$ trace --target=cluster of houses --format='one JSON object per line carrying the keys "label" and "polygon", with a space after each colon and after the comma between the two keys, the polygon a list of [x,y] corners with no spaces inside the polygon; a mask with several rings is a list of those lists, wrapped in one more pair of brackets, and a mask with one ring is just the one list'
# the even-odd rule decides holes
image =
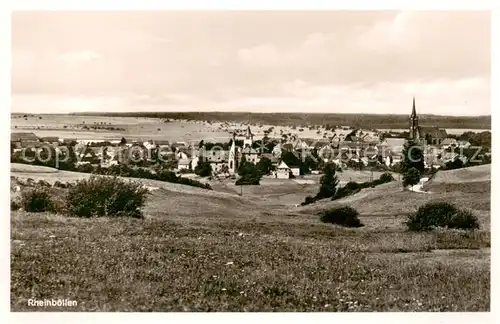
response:
{"label": "cluster of houses", "polygon": [[[253,147],[254,141],[254,136],[249,126],[245,133],[233,134],[233,140],[229,150],[219,148],[207,150],[198,144],[190,145],[184,142],[177,142],[173,143],[166,140],[151,140],[144,142],[127,142],[122,140],[100,141],[79,140],[75,139],[60,139],[56,137],[38,137],[33,133],[11,133],[11,142],[14,152],[27,148],[41,149],[45,145],[55,146],[56,150],[60,147],[71,143],[79,145],[86,150],[77,151],[79,164],[98,163],[103,167],[114,165],[127,162],[135,148],[139,148],[146,152],[156,151],[165,160],[176,160],[176,170],[188,172],[194,170],[200,159],[210,163],[214,174],[224,174],[231,175],[237,173],[238,167],[243,159],[256,164],[263,158],[269,159],[274,167],[273,175],[277,178],[284,179],[299,175],[299,165],[287,165],[281,158],[282,154],[287,151],[302,156],[303,152],[317,152],[317,156],[325,162],[332,162],[343,168],[349,167],[350,161],[367,166],[371,163],[379,163],[391,167],[402,161],[402,152],[406,139],[394,137],[381,138],[381,133],[370,130],[355,130],[348,133],[336,133],[329,138],[313,139],[302,139],[295,135],[286,138],[268,139],[276,143],[272,151],[267,153]],[[460,157],[449,148],[459,147],[468,148],[471,144],[466,141],[461,141],[448,137],[446,130],[433,126],[419,126],[414,101],[410,119],[409,132],[410,138],[418,142],[425,142],[424,155],[426,167],[439,167],[447,162]],[[243,147],[236,147],[236,141],[243,139]],[[109,143],[108,147],[100,146],[95,142]],[[139,157],[144,159],[144,154]]]}

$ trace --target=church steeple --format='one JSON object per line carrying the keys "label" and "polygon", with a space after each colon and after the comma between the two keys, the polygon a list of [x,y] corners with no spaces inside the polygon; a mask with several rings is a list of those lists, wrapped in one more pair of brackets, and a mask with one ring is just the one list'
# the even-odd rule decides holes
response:
{"label": "church steeple", "polygon": [[417,117],[415,103],[415,97],[413,97],[413,101],[412,112],[411,116],[412,118],[416,118]]}
{"label": "church steeple", "polygon": [[252,147],[253,141],[253,135],[251,131],[250,126],[247,127],[246,135],[244,141],[244,147],[248,147],[246,146]]}
{"label": "church steeple", "polygon": [[412,112],[410,116],[410,125],[409,129],[410,137],[411,139],[418,140],[419,139],[418,122],[418,117],[416,112],[415,97],[413,97],[413,101]]}

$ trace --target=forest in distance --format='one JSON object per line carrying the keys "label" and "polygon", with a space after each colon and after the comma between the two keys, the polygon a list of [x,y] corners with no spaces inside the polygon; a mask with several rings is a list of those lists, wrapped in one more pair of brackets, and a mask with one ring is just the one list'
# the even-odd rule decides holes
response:
{"label": "forest in distance", "polygon": [[[230,122],[285,126],[318,125],[324,125],[347,126],[358,128],[371,129],[399,129],[408,127],[408,115],[358,114],[339,114],[333,113],[329,114],[319,113],[261,113],[239,112],[83,112],[70,114],[73,115],[94,116],[127,117],[159,118],[164,119],[216,122]],[[435,125],[441,128],[486,129],[491,129],[491,116],[452,116],[430,115],[419,115],[419,125]]]}

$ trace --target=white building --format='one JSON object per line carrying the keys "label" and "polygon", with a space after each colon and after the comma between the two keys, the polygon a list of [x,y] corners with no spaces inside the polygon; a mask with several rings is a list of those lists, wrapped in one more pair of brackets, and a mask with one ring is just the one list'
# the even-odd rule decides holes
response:
{"label": "white building", "polygon": [[294,174],[292,175],[296,177],[300,176],[300,168],[296,166],[291,166],[293,167],[290,167],[291,173]]}
{"label": "white building", "polygon": [[286,163],[282,161],[279,165],[276,170],[276,178],[281,179],[290,179],[290,175],[292,174],[291,170]]}
{"label": "white building", "polygon": [[190,170],[191,168],[191,160],[189,159],[180,159],[178,162],[178,170]]}

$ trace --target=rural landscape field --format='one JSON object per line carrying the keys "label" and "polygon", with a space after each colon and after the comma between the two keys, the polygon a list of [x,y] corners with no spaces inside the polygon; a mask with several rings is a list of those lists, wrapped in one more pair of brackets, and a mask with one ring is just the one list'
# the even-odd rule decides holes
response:
{"label": "rural landscape field", "polygon": [[[239,189],[232,184],[218,181],[211,191],[150,180],[139,180],[152,189],[144,208],[145,219],[103,218],[82,219],[47,213],[12,212],[11,219],[12,254],[11,259],[12,310],[28,310],[27,298],[53,298],[58,296],[78,301],[77,311],[488,311],[490,301],[490,166],[481,166],[462,170],[440,171],[428,184],[431,193],[424,194],[402,190],[401,182],[395,181],[375,188],[364,189],[355,195],[336,201],[326,201],[302,207],[292,205],[317,189],[318,184],[300,184],[293,182],[274,184],[272,179],[263,179],[261,186],[244,187],[243,196],[238,195]],[[407,231],[403,223],[407,214],[425,202],[433,199],[444,200],[473,209],[480,219],[481,229],[473,232],[446,230],[418,233]],[[71,182],[90,175],[41,167],[12,164],[11,175],[21,181],[31,178],[36,180]],[[354,206],[360,211],[360,218],[365,226],[356,230],[318,222],[317,211],[343,204]],[[362,180],[366,175],[359,171],[345,172],[348,177],[358,176]]]}
{"label": "rural landscape field", "polygon": [[[491,293],[492,161],[491,13],[487,11],[281,10],[20,11],[11,14],[10,187],[10,308],[13,313],[36,313],[35,321],[52,312],[322,312],[371,312],[366,322],[376,321],[373,312],[493,312]],[[415,322],[426,323],[428,318],[418,317]]]}

